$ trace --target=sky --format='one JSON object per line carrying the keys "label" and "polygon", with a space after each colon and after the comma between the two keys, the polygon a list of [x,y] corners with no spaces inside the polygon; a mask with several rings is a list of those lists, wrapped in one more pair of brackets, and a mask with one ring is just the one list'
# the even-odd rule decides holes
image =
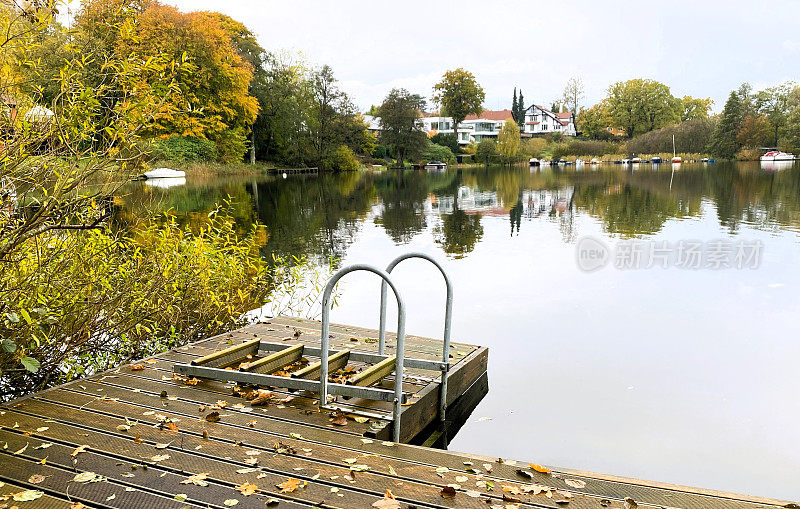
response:
{"label": "sky", "polygon": [[800,77],[800,1],[633,1],[471,1],[333,1],[161,0],[185,10],[218,10],[248,25],[263,47],[272,51],[300,52],[311,65],[330,64],[345,90],[362,111],[377,103],[395,86],[427,96],[444,71],[462,66],[473,73],[486,92],[486,109],[509,109],[514,86],[522,88],[526,102],[547,105],[561,96],[566,81],[575,75],[585,82],[585,105],[591,105],[603,98],[610,84],[633,78],[650,78],[666,83],[676,96],[712,97],[715,111],[720,111],[730,91],[746,81],[760,88]]}

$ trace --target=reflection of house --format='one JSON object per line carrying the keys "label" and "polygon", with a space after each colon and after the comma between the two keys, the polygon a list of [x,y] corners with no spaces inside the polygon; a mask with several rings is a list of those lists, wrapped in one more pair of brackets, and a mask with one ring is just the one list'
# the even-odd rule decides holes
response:
{"label": "reflection of house", "polygon": [[560,132],[567,136],[575,136],[576,134],[574,113],[568,112],[555,113],[537,105],[532,105],[525,110],[525,121],[523,131],[524,134],[537,135],[546,134],[554,132]]}
{"label": "reflection of house", "polygon": [[574,188],[570,186],[561,189],[553,190],[526,190],[522,192],[523,215],[528,218],[534,218],[554,211],[559,212],[564,212],[568,209],[574,193]]}
{"label": "reflection of house", "polygon": [[[495,214],[499,213],[503,215],[507,213],[507,209],[503,208],[496,192],[490,191],[482,191],[474,189],[468,186],[460,186],[457,191],[458,205],[458,209],[468,213],[473,213],[478,212],[482,213]],[[456,196],[440,196],[432,198],[432,212],[440,214],[452,214],[455,208]]]}

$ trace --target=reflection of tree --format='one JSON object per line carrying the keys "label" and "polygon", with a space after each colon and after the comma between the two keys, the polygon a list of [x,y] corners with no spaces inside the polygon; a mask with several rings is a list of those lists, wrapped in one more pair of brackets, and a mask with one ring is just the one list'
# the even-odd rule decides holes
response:
{"label": "reflection of tree", "polygon": [[428,193],[428,189],[426,175],[420,172],[391,171],[386,177],[377,180],[375,186],[383,205],[383,211],[380,217],[375,220],[377,224],[382,224],[388,235],[398,244],[410,242],[411,239],[426,227],[426,220],[423,207]]}
{"label": "reflection of tree", "polygon": [[264,251],[283,256],[306,255],[323,263],[330,257],[342,258],[360,228],[360,222],[375,200],[375,192],[370,175],[356,173],[348,173],[340,175],[323,174],[317,177],[303,178],[279,179],[261,182],[258,186],[258,218],[266,226],[270,236]]}
{"label": "reflection of tree", "polygon": [[453,213],[441,216],[441,224],[435,227],[433,233],[436,242],[441,245],[446,253],[451,254],[456,258],[462,258],[473,250],[478,241],[482,238],[483,232],[480,214],[467,214],[462,210],[458,208],[458,198],[456,194]]}
{"label": "reflection of tree", "polygon": [[672,217],[683,216],[684,210],[682,202],[669,194],[659,194],[645,190],[627,184],[610,189],[605,186],[589,185],[578,188],[575,193],[577,206],[602,219],[606,230],[611,233],[617,233],[627,236],[653,233],[660,230],[665,222]]}

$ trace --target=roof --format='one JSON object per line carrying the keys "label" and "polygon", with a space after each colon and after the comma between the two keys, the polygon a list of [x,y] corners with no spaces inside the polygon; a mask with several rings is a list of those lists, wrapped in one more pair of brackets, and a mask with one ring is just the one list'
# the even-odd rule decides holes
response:
{"label": "roof", "polygon": [[464,120],[475,120],[482,119],[498,121],[504,121],[513,117],[512,110],[506,109],[497,111],[485,110],[479,115],[472,114],[467,116]]}
{"label": "roof", "polygon": [[572,112],[559,112],[561,113],[556,113],[557,116],[562,119],[570,119],[572,116]]}

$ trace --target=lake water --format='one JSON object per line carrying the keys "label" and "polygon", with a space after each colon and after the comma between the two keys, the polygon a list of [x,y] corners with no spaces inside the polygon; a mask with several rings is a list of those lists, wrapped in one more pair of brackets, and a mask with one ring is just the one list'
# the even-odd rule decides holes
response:
{"label": "lake water", "polygon": [[[410,250],[426,252],[441,261],[455,283],[453,340],[489,346],[489,393],[453,441],[450,449],[586,470],[773,497],[800,499],[800,207],[800,165],[767,171],[756,163],[715,165],[654,166],[583,168],[471,168],[435,173],[393,171],[336,175],[195,180],[167,189],[136,183],[123,198],[122,218],[144,205],[175,209],[185,222],[201,221],[214,204],[231,195],[237,220],[243,227],[260,220],[270,233],[263,254],[305,255],[323,265],[330,255],[342,266],[357,262],[385,266],[393,257]],[[407,261],[394,271],[408,308],[408,333],[441,337],[445,289],[435,269],[421,261]],[[377,328],[379,284],[371,274],[352,274],[346,278],[339,304],[331,313],[334,322]],[[609,264],[591,273],[580,269],[575,247],[587,235],[608,248]],[[700,268],[677,267],[679,254],[686,263],[690,245],[703,249]],[[672,256],[655,258],[651,268],[648,254],[654,248]],[[724,268],[721,252],[732,267]],[[629,253],[644,252],[639,261]]]}

